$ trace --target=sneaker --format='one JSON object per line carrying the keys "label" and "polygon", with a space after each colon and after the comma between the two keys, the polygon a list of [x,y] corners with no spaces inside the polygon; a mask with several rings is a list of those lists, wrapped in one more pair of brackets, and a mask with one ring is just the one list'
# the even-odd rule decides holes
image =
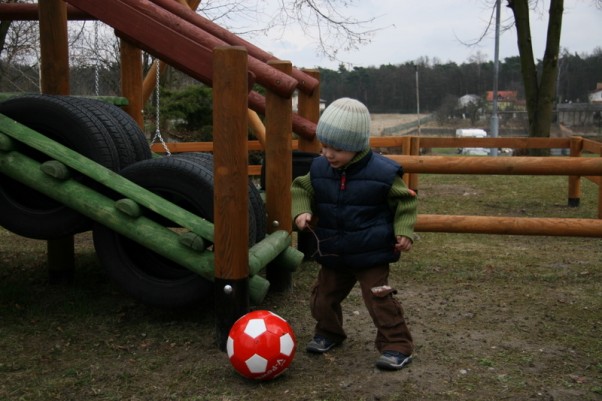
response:
{"label": "sneaker", "polygon": [[376,362],[376,367],[380,369],[387,370],[400,370],[412,361],[412,355],[408,356],[402,353],[394,351],[384,351],[382,355],[381,355]]}
{"label": "sneaker", "polygon": [[337,345],[337,343],[329,340],[322,336],[317,335],[306,345],[306,351],[312,353],[324,353],[328,351]]}

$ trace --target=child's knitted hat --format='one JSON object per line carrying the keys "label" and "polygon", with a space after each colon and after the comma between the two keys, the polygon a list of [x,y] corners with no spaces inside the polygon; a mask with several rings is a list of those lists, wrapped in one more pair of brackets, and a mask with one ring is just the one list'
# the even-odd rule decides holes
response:
{"label": "child's knitted hat", "polygon": [[349,98],[341,98],[336,100],[327,107],[321,116],[317,125],[316,134],[318,138],[322,143],[337,149],[356,152],[361,151],[369,147],[370,127],[370,115],[366,106],[357,100]]}

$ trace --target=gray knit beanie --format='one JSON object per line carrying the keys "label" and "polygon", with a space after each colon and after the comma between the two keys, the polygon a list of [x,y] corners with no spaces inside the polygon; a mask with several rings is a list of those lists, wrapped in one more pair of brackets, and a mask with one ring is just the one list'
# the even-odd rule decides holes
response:
{"label": "gray knit beanie", "polygon": [[336,100],[327,107],[321,116],[317,125],[316,134],[319,140],[324,144],[337,149],[356,152],[363,151],[369,147],[370,127],[370,115],[366,106],[357,100],[349,98],[341,98]]}

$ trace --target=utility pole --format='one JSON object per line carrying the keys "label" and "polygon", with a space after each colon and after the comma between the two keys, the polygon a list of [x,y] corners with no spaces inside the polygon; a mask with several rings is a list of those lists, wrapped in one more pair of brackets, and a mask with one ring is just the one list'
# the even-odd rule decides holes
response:
{"label": "utility pole", "polygon": [[418,134],[420,137],[421,133],[421,126],[420,115],[419,94],[419,77],[418,66],[416,63],[415,67],[415,71],[416,89],[416,108],[417,112],[418,130]]}
{"label": "utility pole", "polygon": [[[498,129],[499,125],[498,114],[498,86],[499,64],[499,47],[500,25],[500,6],[501,0],[496,0],[496,15],[495,38],[494,65],[493,95],[491,122],[491,134],[494,138],[498,137]],[[494,157],[498,155],[498,150],[496,146],[490,150],[490,155]]]}

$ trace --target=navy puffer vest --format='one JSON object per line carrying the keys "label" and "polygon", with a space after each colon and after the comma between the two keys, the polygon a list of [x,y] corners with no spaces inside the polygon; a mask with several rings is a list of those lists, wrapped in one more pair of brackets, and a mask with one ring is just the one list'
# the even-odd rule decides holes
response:
{"label": "navy puffer vest", "polygon": [[395,236],[393,230],[394,213],[389,208],[387,200],[395,176],[403,174],[400,165],[380,155],[370,152],[363,159],[350,165],[344,170],[332,168],[324,157],[315,158],[310,169],[310,175],[315,194],[315,213],[318,219],[315,231],[319,241],[319,255],[315,256],[319,263],[328,268],[366,268],[399,260],[399,253],[394,251]]}

